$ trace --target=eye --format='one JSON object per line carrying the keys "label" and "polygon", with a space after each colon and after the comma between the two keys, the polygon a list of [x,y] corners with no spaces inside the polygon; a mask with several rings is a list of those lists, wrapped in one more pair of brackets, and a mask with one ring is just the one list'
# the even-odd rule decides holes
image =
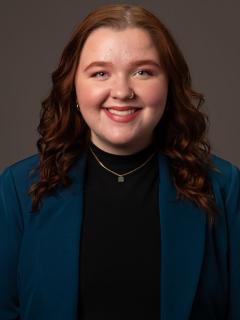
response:
{"label": "eye", "polygon": [[138,70],[137,73],[138,75],[143,76],[152,76],[153,74],[153,72],[149,70],[145,69],[140,69],[142,70]]}
{"label": "eye", "polygon": [[98,71],[94,73],[91,75],[91,77],[102,78],[107,74],[103,71]]}

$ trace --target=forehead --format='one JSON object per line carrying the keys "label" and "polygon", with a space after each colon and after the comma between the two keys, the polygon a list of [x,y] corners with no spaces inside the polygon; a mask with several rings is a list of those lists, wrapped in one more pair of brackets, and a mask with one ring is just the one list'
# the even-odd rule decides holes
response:
{"label": "forehead", "polygon": [[88,37],[83,47],[80,57],[80,64],[86,64],[90,63],[95,60],[112,61],[116,60],[117,64],[123,62],[127,60],[141,59],[153,59],[158,60],[158,51],[150,35],[147,31],[140,28],[127,28],[123,30],[119,31],[112,28],[101,27],[93,31]]}

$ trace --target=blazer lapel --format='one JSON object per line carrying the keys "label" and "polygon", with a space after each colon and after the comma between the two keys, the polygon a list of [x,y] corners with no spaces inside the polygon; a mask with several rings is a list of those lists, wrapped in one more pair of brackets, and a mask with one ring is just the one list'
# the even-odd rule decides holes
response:
{"label": "blazer lapel", "polygon": [[161,320],[184,320],[189,319],[191,309],[199,280],[204,253],[204,247],[206,220],[206,213],[191,202],[186,200],[177,200],[177,192],[171,181],[167,159],[164,155],[159,154],[159,161],[160,183],[159,190],[160,212],[161,244],[161,294],[160,306],[161,314]]}
{"label": "blazer lapel", "polygon": [[23,268],[28,269],[26,276],[29,281],[23,282],[24,286],[22,289],[23,295],[26,299],[24,303],[24,319],[34,319],[38,320],[47,319],[61,319],[72,320],[76,319],[78,313],[79,299],[79,276],[80,242],[81,230],[83,214],[83,184],[86,160],[86,156],[83,154],[70,170],[69,175],[73,182],[69,187],[65,188],[59,187],[55,193],[47,197],[43,203],[40,214],[31,215],[31,221],[32,227],[29,235],[29,249],[33,257],[31,260],[33,265],[29,264]]}

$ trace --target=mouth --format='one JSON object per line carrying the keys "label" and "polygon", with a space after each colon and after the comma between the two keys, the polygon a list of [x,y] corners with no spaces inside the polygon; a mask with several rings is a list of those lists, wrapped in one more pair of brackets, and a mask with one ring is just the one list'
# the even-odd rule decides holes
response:
{"label": "mouth", "polygon": [[112,114],[121,115],[119,116],[124,115],[122,116],[132,114],[140,110],[141,109],[140,107],[130,106],[113,106],[109,107],[106,107],[105,109]]}
{"label": "mouth", "polygon": [[107,116],[112,120],[118,122],[127,122],[131,121],[136,118],[142,108],[138,107],[126,106],[122,107],[118,106],[112,106],[108,108],[103,108]]}
{"label": "mouth", "polygon": [[135,108],[133,108],[125,110],[119,110],[112,108],[106,108],[108,112],[111,112],[109,113],[121,116],[129,115],[134,113],[139,110]]}

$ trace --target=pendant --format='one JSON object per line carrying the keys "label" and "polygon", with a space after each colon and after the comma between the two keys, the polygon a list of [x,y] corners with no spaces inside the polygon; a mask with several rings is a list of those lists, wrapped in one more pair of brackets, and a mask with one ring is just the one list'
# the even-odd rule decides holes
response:
{"label": "pendant", "polygon": [[118,176],[118,180],[119,184],[120,182],[124,182],[125,181],[124,176]]}

